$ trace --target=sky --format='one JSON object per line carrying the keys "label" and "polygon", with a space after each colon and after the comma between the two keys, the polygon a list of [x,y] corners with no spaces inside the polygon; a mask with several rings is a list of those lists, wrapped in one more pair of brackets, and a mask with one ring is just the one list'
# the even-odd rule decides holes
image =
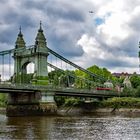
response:
{"label": "sky", "polygon": [[[67,58],[73,62],[85,68],[95,65],[106,68],[112,72],[126,72],[131,73],[135,72],[139,73],[139,63],[138,52],[139,50],[138,43],[140,39],[140,0],[81,0],[38,0],[0,0],[0,10],[1,8],[0,17],[0,51],[6,50],[14,48],[17,35],[19,31],[19,27],[21,26],[22,31],[27,46],[35,44],[35,39],[39,26],[40,21],[42,22],[42,26],[47,42],[48,47]],[[94,11],[92,13],[88,11]]]}

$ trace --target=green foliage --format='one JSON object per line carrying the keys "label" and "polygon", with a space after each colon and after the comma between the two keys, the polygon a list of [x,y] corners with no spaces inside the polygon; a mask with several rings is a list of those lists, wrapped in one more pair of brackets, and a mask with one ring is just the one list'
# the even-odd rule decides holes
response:
{"label": "green foliage", "polygon": [[48,80],[48,76],[37,76],[36,79],[39,80]]}
{"label": "green foliage", "polygon": [[113,97],[115,98],[111,98],[107,100],[102,101],[100,105],[100,107],[104,107],[117,108],[140,108],[140,98],[136,98],[126,97],[119,97],[121,98],[117,97]]}
{"label": "green foliage", "polygon": [[132,88],[128,88],[126,87],[122,90],[124,91],[120,94],[126,97],[137,97],[136,94],[136,89]]}
{"label": "green foliage", "polygon": [[138,86],[135,92],[136,97],[140,97],[140,86]]}
{"label": "green foliage", "polygon": [[101,77],[95,77],[91,76],[80,70],[70,71],[68,70],[64,71],[60,70],[56,70],[49,72],[48,76],[49,78],[49,83],[50,83],[55,86],[62,86],[66,87],[73,86],[77,88],[85,88],[89,89],[94,88],[97,86],[101,86],[101,84],[104,85],[102,84],[108,80],[108,79],[114,82],[115,84],[116,82],[118,83],[120,79],[113,76],[112,76],[111,72],[110,72],[105,68],[99,68],[99,67],[95,65],[88,68],[86,69],[88,70]]}
{"label": "green foliage", "polygon": [[33,74],[20,74],[22,75],[18,74],[16,75],[14,75],[11,79],[10,81],[13,83],[27,83],[25,84],[31,83],[31,81],[33,78]]}
{"label": "green foliage", "polygon": [[100,78],[100,79],[96,77],[91,77],[87,76],[89,80],[94,81],[94,82],[102,84],[108,80],[108,79],[115,82],[116,80],[117,82],[117,78],[113,76],[112,75],[110,71],[109,71],[105,68],[99,68],[99,67],[95,65],[93,66],[92,66],[86,69],[101,77],[102,77],[104,78]]}
{"label": "green foliage", "polygon": [[101,75],[106,79],[107,79],[113,80],[113,77],[110,71],[109,71],[105,68],[101,68],[103,69],[99,69],[103,72],[102,73]]}
{"label": "green foliage", "polygon": [[33,79],[31,80],[32,84],[39,85],[48,85],[49,81],[48,83],[48,76],[37,76],[36,79]]}
{"label": "green foliage", "polygon": [[82,100],[78,98],[70,97],[68,97],[56,96],[55,99],[57,106],[67,106],[65,107],[72,106],[77,106],[81,104],[82,102]]}
{"label": "green foliage", "polygon": [[48,85],[48,80],[37,80],[34,84],[34,82],[31,84],[40,85]]}
{"label": "green foliage", "polygon": [[29,84],[44,85],[48,85],[48,76],[39,76],[33,77],[33,74],[21,74],[19,75],[20,74],[16,75],[15,74],[14,79],[12,77],[10,81],[13,83],[20,83]]}
{"label": "green foliage", "polygon": [[70,97],[72,98],[66,98],[65,101],[64,106],[77,106],[81,105],[82,101],[78,98]]}
{"label": "green foliage", "polygon": [[65,75],[67,79],[69,85],[71,85],[75,83],[75,78],[76,76],[74,71],[72,71],[66,70]]}
{"label": "green foliage", "polygon": [[[97,75],[101,75],[100,76],[102,75],[102,71],[98,66],[94,65],[86,69],[92,72]],[[104,83],[106,81],[96,78],[98,77],[89,77],[89,75],[86,75],[87,78],[92,81],[97,82]]]}
{"label": "green foliage", "polygon": [[84,78],[86,75],[83,71],[79,70],[75,70],[75,75],[79,77]]}
{"label": "green foliage", "polygon": [[[122,108],[140,108],[140,98],[128,97],[113,97],[115,98],[110,98],[106,100],[100,101],[95,101],[97,100],[93,101],[90,105],[92,109],[92,107],[105,108],[103,107],[108,108],[113,108],[117,109]],[[74,107],[84,107],[83,100],[82,100],[79,98],[69,97],[71,98],[63,97],[56,97],[55,99],[58,106]]]}
{"label": "green foliage", "polygon": [[50,83],[55,86],[59,86],[68,87],[73,84],[75,83],[75,75],[74,71],[70,71],[68,70],[64,71],[58,70],[54,70],[56,71],[52,71],[48,74],[49,78],[49,83]]}
{"label": "green foliage", "polygon": [[[59,70],[55,70],[48,73],[48,75],[49,79],[53,80],[57,78],[55,77],[57,76],[58,79],[58,76],[59,78],[62,73],[63,75],[63,71]],[[50,82],[51,82],[51,81],[50,80]]]}
{"label": "green foliage", "polygon": [[64,105],[65,101],[65,98],[67,97],[57,96],[55,98],[56,103],[58,107]]}
{"label": "green foliage", "polygon": [[55,86],[58,86],[59,84],[59,78],[62,74],[63,76],[63,71],[59,70],[55,70],[53,71],[52,71],[48,73],[49,83],[50,83]]}
{"label": "green foliage", "polygon": [[123,90],[123,92],[121,92],[121,95],[127,97],[140,97],[140,86],[136,87],[138,88],[129,88],[125,87]]}
{"label": "green foliage", "polygon": [[54,77],[52,81],[53,81],[53,85],[56,86],[60,85],[59,84],[59,77],[56,75],[54,75]]}
{"label": "green foliage", "polygon": [[136,87],[140,86],[140,76],[139,76],[134,73],[131,77],[130,80],[132,84],[133,89],[134,88],[138,88]]}
{"label": "green foliage", "polygon": [[84,88],[85,88],[85,81],[80,79],[76,79],[75,82],[75,87],[77,88],[81,88],[79,89]]}
{"label": "green foliage", "polygon": [[1,107],[5,107],[6,105],[7,99],[7,95],[5,94],[0,93],[0,105]]}

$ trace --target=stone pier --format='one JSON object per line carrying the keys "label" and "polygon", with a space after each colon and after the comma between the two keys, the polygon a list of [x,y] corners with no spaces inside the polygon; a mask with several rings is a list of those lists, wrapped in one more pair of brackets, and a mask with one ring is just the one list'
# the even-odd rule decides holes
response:
{"label": "stone pier", "polygon": [[54,93],[48,92],[37,92],[35,93],[10,93],[8,97],[7,107],[6,110],[6,114],[8,117],[21,116],[43,116],[52,115],[56,114],[57,110],[57,108],[56,104],[54,100]]}
{"label": "stone pier", "polygon": [[43,115],[55,115],[57,112],[57,106],[54,99],[54,93],[52,92],[43,92],[41,93],[42,95],[39,106],[40,106],[40,111],[42,112],[39,112]]}

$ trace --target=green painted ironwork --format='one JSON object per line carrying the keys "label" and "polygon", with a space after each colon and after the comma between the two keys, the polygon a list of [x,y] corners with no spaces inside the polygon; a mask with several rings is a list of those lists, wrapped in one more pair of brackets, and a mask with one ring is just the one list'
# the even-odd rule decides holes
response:
{"label": "green painted ironwork", "polygon": [[[105,81],[107,80],[103,77],[81,67],[67,59],[66,58],[47,47],[47,44],[45,36],[44,36],[41,23],[37,34],[35,40],[35,45],[29,46],[25,46],[25,43],[22,32],[21,31],[21,27],[18,34],[17,39],[15,43],[15,49],[12,49],[0,52],[0,55],[4,57],[4,56],[9,54],[9,57],[12,53],[14,60],[14,70],[13,79],[11,79],[12,83],[27,83],[29,84],[31,80],[31,83],[37,85],[35,84],[44,82],[44,78],[48,80],[47,77],[48,77],[48,73],[47,66],[49,66],[54,69],[56,70],[60,70],[63,73],[68,77],[68,83],[70,83],[69,78],[70,77],[75,78],[73,79],[78,79],[82,81],[86,81],[89,85],[95,83],[92,81],[87,80],[89,79],[83,79],[85,78],[78,77],[67,71],[67,72],[47,62],[47,59],[48,55],[54,55],[56,58],[56,64],[57,62],[57,58],[58,58],[73,67],[80,70],[85,73],[91,76],[101,80]],[[26,67],[28,63],[29,63],[32,62],[35,64],[35,71],[33,75],[27,75],[26,71]],[[9,72],[11,70],[9,66]],[[45,80],[45,84],[49,84],[46,82]],[[9,61],[9,65],[10,65],[10,59]],[[62,66],[62,61],[61,64]],[[37,83],[36,81],[37,79]]]}
{"label": "green painted ironwork", "polygon": [[23,84],[10,84],[2,83],[4,84],[0,84],[0,92],[5,93],[11,93],[13,94],[17,92],[30,93],[28,94],[35,92],[42,92],[44,91],[51,92],[55,93],[56,96],[70,96],[87,97],[91,97],[95,98],[95,97],[99,98],[103,98],[103,97],[107,98],[114,97],[119,97],[120,95],[118,92],[114,91],[100,91],[93,89],[92,90],[86,89],[67,88],[58,87],[48,86],[50,85],[46,86],[40,85],[35,85],[27,84],[29,85]]}
{"label": "green painted ironwork", "polygon": [[[89,84],[88,87],[89,89],[90,87],[89,88],[90,84],[94,84],[94,82],[84,78],[82,78],[78,76],[76,76],[68,71],[67,71],[67,75],[75,79],[78,79],[84,81],[88,84]],[[47,65],[56,70],[58,70],[62,72],[64,74],[66,74],[66,72],[63,70],[53,65],[48,62],[47,61]]]}
{"label": "green painted ironwork", "polygon": [[90,75],[93,77],[95,77],[99,79],[105,80],[106,82],[106,79],[105,78],[93,73],[92,72],[85,69],[70,61],[64,57],[54,51],[49,48],[48,47],[48,52],[50,52],[50,53],[64,61],[74,67]]}

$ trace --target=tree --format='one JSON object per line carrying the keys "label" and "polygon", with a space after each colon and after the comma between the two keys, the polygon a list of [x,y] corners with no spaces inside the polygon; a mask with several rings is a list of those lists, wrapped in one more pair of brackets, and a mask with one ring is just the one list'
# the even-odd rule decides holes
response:
{"label": "tree", "polygon": [[140,76],[139,76],[135,73],[131,76],[130,80],[132,84],[133,89],[134,88],[138,88],[136,87],[140,86]]}
{"label": "tree", "polygon": [[96,65],[94,65],[86,69],[88,70],[95,74],[96,75],[98,75],[94,77],[92,77],[88,75],[86,75],[86,79],[87,78],[92,81],[99,83],[103,83],[103,79],[99,78],[98,76],[100,76],[101,78],[102,72],[102,70]]}

